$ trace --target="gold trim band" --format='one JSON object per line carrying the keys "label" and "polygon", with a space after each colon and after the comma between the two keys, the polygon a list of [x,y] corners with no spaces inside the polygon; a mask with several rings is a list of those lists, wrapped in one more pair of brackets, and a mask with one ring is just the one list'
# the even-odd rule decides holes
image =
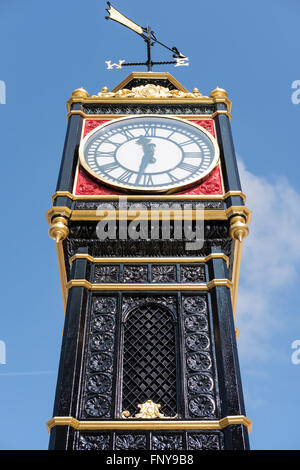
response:
{"label": "gold trim band", "polygon": [[167,284],[163,283],[159,284],[138,283],[124,283],[108,284],[92,283],[84,279],[74,279],[69,281],[66,285],[67,289],[74,287],[82,287],[92,291],[97,291],[101,290],[108,291],[136,290],[157,291],[163,290],[174,291],[182,290],[183,291],[207,291],[213,288],[218,286],[225,287],[232,289],[232,282],[228,279],[214,279],[206,283],[189,284],[173,283]]}
{"label": "gold trim band", "polygon": [[246,203],[246,197],[244,193],[240,191],[229,191],[222,195],[173,195],[128,195],[124,194],[120,195],[75,195],[67,191],[58,191],[53,194],[52,199],[52,204],[57,197],[67,197],[73,201],[80,200],[85,200],[89,199],[96,200],[117,200],[121,197],[125,195],[128,200],[143,200],[147,201],[156,200],[161,201],[165,199],[168,200],[208,200],[215,199],[224,201],[230,197],[238,196]]}
{"label": "gold trim band", "polygon": [[165,263],[205,263],[213,259],[223,259],[226,263],[227,267],[229,267],[229,260],[228,256],[222,253],[213,253],[203,257],[194,258],[182,257],[171,257],[153,258],[149,257],[145,258],[140,257],[132,258],[99,258],[93,257],[88,254],[76,254],[70,258],[70,266],[77,259],[86,259],[92,263],[104,263],[108,264],[117,263]]}
{"label": "gold trim band", "polygon": [[[127,210],[103,210],[105,216],[105,220],[135,220],[137,216],[137,212],[139,220],[145,219],[146,220],[183,220],[182,210],[163,209],[161,210],[131,210],[130,208]],[[66,207],[54,206],[47,213],[47,220],[50,225],[51,218],[62,214],[62,210],[65,215],[69,214],[71,220],[78,221],[87,221],[100,220],[102,219],[97,210],[71,210]],[[245,217],[247,225],[249,224],[251,219],[251,211],[244,206],[232,206],[224,210],[204,210],[204,220],[226,220],[235,215],[241,215]],[[189,213],[190,220],[195,220],[199,215],[199,210],[191,210],[183,212],[186,219]],[[131,214],[132,211],[136,214]]]}
{"label": "gold trim band", "polygon": [[245,426],[250,434],[252,430],[252,421],[244,415],[237,415],[235,416],[228,416],[219,420],[205,421],[183,420],[129,420],[95,421],[80,421],[72,417],[54,417],[46,423],[48,431],[49,433],[54,426],[70,426],[77,430],[175,430],[199,430],[203,429],[208,430],[221,430],[231,425],[237,425],[241,424]]}

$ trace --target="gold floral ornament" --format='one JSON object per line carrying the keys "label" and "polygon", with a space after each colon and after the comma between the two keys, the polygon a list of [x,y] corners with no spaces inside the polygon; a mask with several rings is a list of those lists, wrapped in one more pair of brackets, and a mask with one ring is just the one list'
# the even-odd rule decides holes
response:
{"label": "gold floral ornament", "polygon": [[130,90],[125,88],[117,91],[118,92],[109,92],[107,87],[103,87],[100,93],[98,93],[98,97],[105,98],[135,98],[140,99],[145,98],[149,99],[164,98],[197,98],[202,96],[198,89],[194,89],[192,93],[186,92],[181,91],[176,89],[174,90],[158,85],[152,84],[147,84],[136,87],[134,87]]}
{"label": "gold floral ornament", "polygon": [[167,417],[162,413],[159,411],[162,405],[154,403],[152,400],[147,400],[146,402],[142,404],[138,404],[138,407],[141,411],[133,416],[130,416],[130,412],[128,411],[123,411],[122,413],[122,417],[125,418],[156,419],[154,418],[169,419],[175,419],[178,415],[176,414],[175,416],[171,417]]}

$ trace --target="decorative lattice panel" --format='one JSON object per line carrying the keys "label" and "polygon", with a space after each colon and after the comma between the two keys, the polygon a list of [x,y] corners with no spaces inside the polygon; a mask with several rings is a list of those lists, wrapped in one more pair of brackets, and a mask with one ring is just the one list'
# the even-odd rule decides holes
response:
{"label": "decorative lattice panel", "polygon": [[174,416],[177,412],[176,383],[176,359],[175,326],[171,313],[163,305],[153,302],[138,306],[128,314],[124,327],[124,345],[122,410],[128,410],[132,416],[139,411],[137,405],[150,399],[156,403],[161,404],[161,412],[168,416]]}

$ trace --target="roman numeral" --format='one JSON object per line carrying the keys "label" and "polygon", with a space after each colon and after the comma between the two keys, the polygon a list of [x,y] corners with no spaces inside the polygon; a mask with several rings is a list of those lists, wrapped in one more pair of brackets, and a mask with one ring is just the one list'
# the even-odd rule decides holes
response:
{"label": "roman numeral", "polygon": [[194,165],[183,162],[181,162],[178,166],[178,168],[180,168],[191,173],[193,173],[198,170],[198,167]]}
{"label": "roman numeral", "polygon": [[119,166],[117,162],[113,162],[109,163],[102,165],[99,166],[99,169],[105,173],[109,173],[113,170],[117,168],[119,168]]}
{"label": "roman numeral", "polygon": [[197,151],[193,152],[185,152],[184,154],[184,158],[201,158],[201,152]]}
{"label": "roman numeral", "polygon": [[129,170],[126,170],[126,171],[122,173],[123,174],[119,176],[119,181],[124,182],[129,182],[130,179],[133,173]]}
{"label": "roman numeral", "polygon": [[146,127],[145,130],[145,136],[154,137],[156,134],[156,128],[152,126],[150,127]]}
{"label": "roman numeral", "polygon": [[123,128],[121,131],[122,134],[128,139],[133,139],[135,137],[131,132],[129,129]]}
{"label": "roman numeral", "polygon": [[144,185],[153,185],[153,181],[152,176],[151,174],[145,174],[141,177],[143,178],[142,183]]}

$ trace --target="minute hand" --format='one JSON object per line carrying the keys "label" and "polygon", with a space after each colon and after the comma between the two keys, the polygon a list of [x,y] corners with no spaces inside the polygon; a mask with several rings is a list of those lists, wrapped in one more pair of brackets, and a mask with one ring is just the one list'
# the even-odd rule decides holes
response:
{"label": "minute hand", "polygon": [[143,139],[138,139],[140,140],[136,142],[143,146],[144,154],[142,158],[135,184],[138,184],[141,178],[144,173],[147,166],[151,163],[155,163],[156,159],[154,157],[154,153],[156,145],[152,143],[149,139],[145,138]]}

